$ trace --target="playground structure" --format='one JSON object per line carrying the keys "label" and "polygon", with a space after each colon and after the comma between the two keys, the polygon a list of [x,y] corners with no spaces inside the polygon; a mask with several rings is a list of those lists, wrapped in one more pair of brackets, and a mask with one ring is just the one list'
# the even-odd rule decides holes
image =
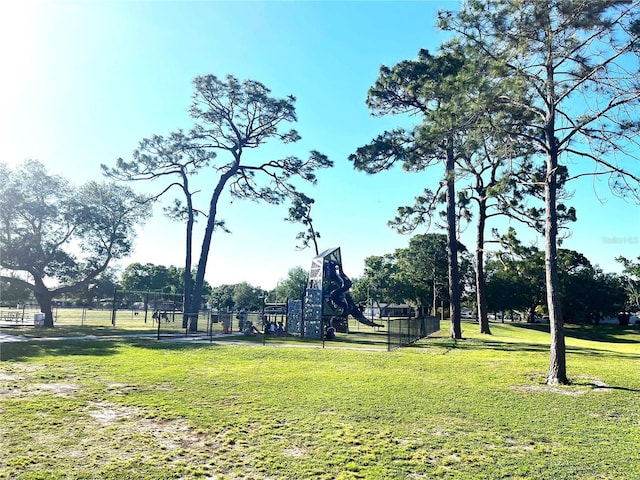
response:
{"label": "playground structure", "polygon": [[330,326],[334,328],[336,332],[348,333],[348,316],[350,315],[360,323],[374,327],[383,327],[364,316],[361,309],[355,303],[349,293],[352,282],[343,271],[340,247],[327,250],[314,257],[312,261],[307,287],[302,301],[290,301],[288,308],[288,332],[296,333],[312,338],[322,338],[326,328]]}

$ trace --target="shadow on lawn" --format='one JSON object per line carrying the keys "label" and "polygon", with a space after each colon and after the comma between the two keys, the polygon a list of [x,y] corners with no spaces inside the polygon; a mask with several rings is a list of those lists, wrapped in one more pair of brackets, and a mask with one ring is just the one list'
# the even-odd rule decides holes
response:
{"label": "shadow on lawn", "polygon": [[60,339],[62,340],[7,342],[0,344],[0,361],[20,361],[35,357],[56,356],[104,356],[116,354],[121,343],[118,339],[108,340],[76,340]]}
{"label": "shadow on lawn", "polygon": [[[448,337],[444,336],[430,336],[427,341],[418,343],[413,346],[414,348],[435,349],[433,348],[441,349],[443,354],[447,354],[455,350],[492,350],[512,352],[548,353],[550,348],[549,343],[519,342],[508,342],[491,339],[491,336],[480,338],[464,339],[455,341]],[[626,358],[632,358],[636,357],[640,358],[640,354],[624,353],[608,350],[597,349],[585,347],[566,346],[566,354],[587,355],[595,357]]]}
{"label": "shadow on lawn", "polygon": [[[617,325],[603,324],[598,325],[588,324],[581,325],[573,324],[564,324],[565,336],[578,339],[598,342],[613,343],[636,343],[640,342],[640,329],[635,326],[622,327]],[[549,333],[550,328],[548,324],[535,324],[524,323],[520,324],[510,324],[515,327]]]}

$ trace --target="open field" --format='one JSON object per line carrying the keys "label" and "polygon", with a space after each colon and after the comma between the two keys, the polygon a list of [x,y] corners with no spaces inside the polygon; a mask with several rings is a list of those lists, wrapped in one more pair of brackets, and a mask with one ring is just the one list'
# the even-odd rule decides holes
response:
{"label": "open field", "polygon": [[568,327],[568,368],[572,386],[550,388],[543,384],[548,362],[548,335],[542,326],[492,324],[493,337],[475,334],[476,325],[463,324],[466,340],[455,343],[447,338],[448,324],[444,322],[441,335],[394,352],[332,348],[295,348],[161,341],[144,338],[113,338],[94,340],[34,341],[2,345],[0,372],[0,478],[21,479],[123,478],[384,479],[454,478],[459,479],[640,479],[640,328],[609,326]]}

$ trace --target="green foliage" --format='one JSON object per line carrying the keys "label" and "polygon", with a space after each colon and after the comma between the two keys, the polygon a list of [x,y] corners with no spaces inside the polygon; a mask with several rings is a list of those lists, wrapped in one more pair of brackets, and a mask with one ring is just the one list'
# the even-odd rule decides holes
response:
{"label": "green foliage", "polygon": [[242,282],[234,286],[233,297],[234,307],[240,309],[246,309],[250,311],[257,311],[262,307],[264,290],[252,286],[246,282]]}
{"label": "green foliage", "polygon": [[634,261],[621,256],[616,258],[616,261],[622,264],[623,270],[621,278],[627,295],[627,308],[636,310],[640,308],[640,256]]}
{"label": "green foliage", "polygon": [[289,209],[289,215],[285,220],[294,223],[300,223],[308,229],[297,234],[296,239],[301,240],[299,248],[301,250],[308,248],[313,243],[315,254],[319,254],[318,242],[316,241],[320,238],[320,234],[315,230],[311,216],[311,209],[315,200],[300,192],[294,192],[292,195],[292,205]]}
{"label": "green foliage", "polygon": [[371,256],[365,258],[365,264],[364,273],[357,285],[358,289],[360,290],[359,301],[364,303],[370,300],[379,303],[401,303],[408,300],[415,300],[410,284],[402,278],[400,271],[400,267],[397,255],[393,254],[387,254],[382,256]]}
{"label": "green foliage", "polygon": [[[525,246],[516,238],[514,230],[510,230],[501,240],[508,250],[497,255],[487,266],[488,278],[488,304],[491,311],[509,311],[513,310],[526,312],[528,321],[534,321],[534,314],[545,306],[546,290],[544,252],[532,247]],[[616,275],[606,274],[591,265],[590,261],[581,253],[565,249],[559,249],[558,256],[559,293],[564,313],[564,321],[581,323],[597,321],[604,316],[611,316],[623,309],[626,297],[621,280]]]}
{"label": "green foliage", "polygon": [[90,181],[79,187],[74,187],[61,177],[49,174],[41,163],[30,160],[12,171],[4,164],[0,169],[5,175],[4,181],[0,186],[0,267],[16,272],[27,272],[32,280],[22,282],[22,286],[32,290],[45,315],[45,324],[52,327],[51,301],[54,296],[86,289],[93,280],[102,274],[113,260],[121,259],[130,253],[135,233],[135,227],[148,216],[149,207],[143,198],[138,196],[129,188],[113,184]]}
{"label": "green foliage", "polygon": [[121,280],[122,288],[126,290],[147,291],[162,291],[170,293],[181,293],[182,289],[182,284],[183,270],[174,266],[167,267],[162,265],[133,263],[129,265],[124,269]]}
{"label": "green foliage", "polygon": [[223,311],[231,309],[246,309],[250,311],[257,311],[262,308],[265,291],[258,287],[254,287],[245,281],[238,284],[228,285],[221,285],[213,288],[209,297],[209,301],[213,308]]}
{"label": "green foliage", "polygon": [[437,299],[448,302],[448,280],[447,241],[446,236],[441,234],[423,234],[412,237],[407,249],[398,249],[395,254],[398,262],[399,275],[411,288],[411,299],[421,306],[429,306],[440,303]]}
{"label": "green foliage", "polygon": [[481,338],[469,328],[463,341],[433,338],[394,353],[335,349],[226,346],[115,339],[56,342],[22,342],[11,344],[21,361],[0,362],[0,429],[3,455],[0,459],[0,477],[13,478],[232,478],[326,479],[487,478],[556,479],[635,478],[640,462],[636,454],[640,383],[633,367],[638,360],[636,343],[629,343],[638,331],[613,327],[568,327],[569,362],[574,373],[571,386],[549,387],[543,384],[548,332],[531,326],[494,325],[492,338]]}
{"label": "green foliage", "polygon": [[7,276],[0,280],[0,306],[15,306],[19,304],[23,304],[32,299],[32,291],[14,274]]}
{"label": "green foliage", "polygon": [[209,301],[214,308],[222,311],[234,308],[234,295],[235,285],[221,285],[213,288],[209,298]]}
{"label": "green foliage", "polygon": [[294,300],[302,298],[308,281],[308,271],[299,266],[290,269],[287,273],[287,277],[279,281],[274,293],[276,298],[279,302],[283,302],[286,299]]}

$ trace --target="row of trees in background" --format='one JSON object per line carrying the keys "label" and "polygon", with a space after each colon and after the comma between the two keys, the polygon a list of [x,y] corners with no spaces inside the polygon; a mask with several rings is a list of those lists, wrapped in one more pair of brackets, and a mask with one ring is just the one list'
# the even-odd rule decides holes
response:
{"label": "row of trees in background", "polygon": [[[127,266],[119,277],[110,268],[86,284],[84,289],[68,290],[57,295],[53,300],[69,305],[96,307],[105,305],[110,309],[115,296],[117,306],[130,308],[146,299],[176,300],[182,298],[184,287],[183,283],[184,275],[182,267],[134,263]],[[246,282],[230,285],[226,284],[213,287],[205,280],[203,288],[203,302],[200,309],[209,308],[224,310],[236,310],[245,309],[257,312],[264,303],[283,303],[289,299],[300,299],[304,292],[308,278],[307,271],[300,267],[294,267],[288,271],[286,277],[280,280],[276,288],[269,290],[253,286]],[[24,281],[13,277],[3,277],[0,286],[0,306],[13,306],[32,303],[35,299],[32,290],[24,286]],[[178,301],[175,307],[180,310],[184,306]]]}
{"label": "row of trees in background", "polygon": [[[352,295],[357,304],[407,303],[426,315],[435,315],[438,308],[449,305],[446,251],[446,236],[442,234],[414,235],[407,247],[385,255],[366,257],[364,275],[354,280]],[[559,249],[559,273],[560,295],[566,322],[577,323],[597,322],[607,316],[614,316],[621,311],[640,311],[640,256],[636,261],[618,257],[625,270],[620,274],[604,273],[579,252]],[[544,251],[523,246],[511,232],[502,239],[503,249],[490,255],[485,265],[487,306],[488,311],[509,316],[514,313],[525,321],[534,322],[540,316],[546,316]],[[86,289],[60,295],[55,299],[84,306],[98,306],[102,301],[109,305],[116,291],[119,303],[131,306],[142,298],[140,292],[148,292],[169,298],[180,298],[184,289],[182,267],[134,263],[126,267],[118,281],[112,271],[107,271],[88,284]],[[300,299],[304,293],[308,278],[307,270],[296,266],[271,290],[254,287],[247,282],[213,287],[205,282],[203,301],[216,311],[242,310],[259,311],[263,304],[282,303],[290,299]],[[462,305],[475,308],[475,274],[470,253],[463,251],[460,256],[460,286]],[[9,305],[28,303],[32,298],[31,290],[17,282],[4,279],[2,286],[2,301]]]}
{"label": "row of trees in background", "polygon": [[[374,256],[366,258],[364,275],[354,282],[353,297],[356,302],[365,303],[372,300],[385,303],[408,303],[430,314],[435,314],[437,306],[450,304],[446,255],[446,236],[441,234],[414,235],[408,247],[382,256]],[[606,316],[616,316],[619,312],[640,309],[637,293],[640,285],[640,257],[637,263],[621,257],[619,261],[625,265],[625,271],[619,275],[603,272],[581,253],[559,248],[559,293],[563,305],[564,321],[575,323],[596,322]],[[547,315],[544,252],[536,248],[522,245],[511,230],[502,240],[502,250],[490,254],[485,264],[486,280],[486,304],[489,312],[517,312],[524,320],[534,322],[537,316]],[[459,259],[461,303],[474,309],[477,314],[475,273],[471,253],[462,252]]]}

